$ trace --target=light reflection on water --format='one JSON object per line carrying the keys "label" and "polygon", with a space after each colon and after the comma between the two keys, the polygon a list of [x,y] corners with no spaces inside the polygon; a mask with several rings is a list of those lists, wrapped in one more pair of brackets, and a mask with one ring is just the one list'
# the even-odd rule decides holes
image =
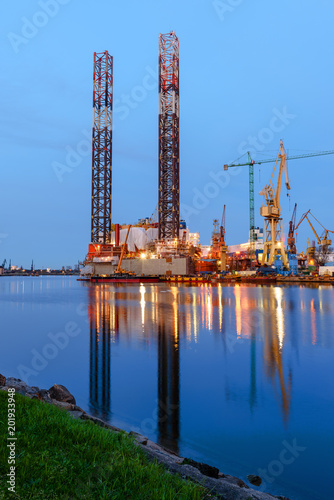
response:
{"label": "light reflection on water", "polygon": [[[106,333],[109,357],[105,365],[109,369],[96,370],[91,378],[91,388],[103,388],[100,398],[91,397],[91,409],[97,408],[103,416],[111,418],[110,399],[110,342],[118,343],[121,337],[137,338],[156,345],[158,361],[157,379],[157,412],[152,426],[135,428],[176,452],[195,451],[196,436],[187,442],[180,431],[185,424],[182,414],[182,351],[198,346],[206,347],[208,338],[213,335],[222,343],[214,346],[222,355],[222,359],[231,358],[237,366],[239,362],[238,348],[249,348],[249,395],[243,398],[244,386],[238,395],[238,388],[233,387],[233,378],[225,372],[225,405],[241,398],[238,410],[246,411],[245,402],[249,408],[249,415],[261,420],[259,409],[267,404],[265,392],[269,389],[274,396],[269,413],[275,413],[275,432],[282,437],[291,435],[289,421],[293,396],[293,376],[295,365],[293,358],[299,359],[299,343],[307,347],[320,345],[317,323],[323,314],[330,314],[330,321],[333,326],[333,312],[327,299],[333,296],[331,288],[321,287],[315,291],[297,288],[240,286],[228,287],[217,286],[185,287],[176,285],[163,290],[157,286],[140,285],[138,295],[132,288],[129,292],[123,287],[111,287],[107,285],[89,288],[91,336],[97,331],[94,322],[96,318],[110,329]],[[205,428],[206,411],[215,411],[215,402],[211,401],[211,407],[196,409],[202,421],[200,425]],[[191,370],[203,370],[202,375],[205,380],[205,365],[210,363],[210,359],[203,353],[202,367],[192,365]],[[289,331],[289,323],[300,323],[305,327],[298,326],[298,331]],[[205,459],[208,450],[203,454],[198,450],[198,458]],[[326,296],[324,304],[324,291],[330,292],[330,297]],[[317,498],[317,494],[313,491],[310,498]],[[281,414],[281,425],[276,417]],[[96,349],[90,355],[96,358]],[[137,302],[141,308],[134,307]],[[235,427],[232,422],[231,431]]]}
{"label": "light reflection on water", "polygon": [[307,448],[295,461],[267,483],[266,490],[298,499],[325,499],[330,488],[330,473],[328,466],[334,444],[333,433],[333,335],[334,317],[333,304],[334,292],[332,287],[228,286],[138,285],[93,285],[60,278],[31,278],[23,279],[2,278],[0,282],[0,311],[6,331],[3,365],[7,376],[17,376],[17,365],[29,366],[32,348],[41,353],[49,331],[63,331],[66,321],[76,321],[81,331],[56,358],[48,361],[46,368],[27,382],[45,388],[55,383],[65,384],[77,397],[78,404],[91,413],[126,429],[140,432],[183,455],[215,465],[225,472],[241,476],[267,469],[280,454],[283,442],[297,440],[298,445]]}

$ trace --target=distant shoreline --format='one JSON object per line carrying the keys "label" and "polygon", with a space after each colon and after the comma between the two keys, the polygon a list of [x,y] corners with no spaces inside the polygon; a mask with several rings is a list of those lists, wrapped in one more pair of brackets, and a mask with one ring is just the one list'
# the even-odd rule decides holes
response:
{"label": "distant shoreline", "polygon": [[79,276],[81,272],[77,271],[56,271],[58,270],[48,272],[43,270],[42,271],[26,272],[13,272],[0,274],[0,278],[5,277],[14,277],[12,276],[26,277],[53,276]]}

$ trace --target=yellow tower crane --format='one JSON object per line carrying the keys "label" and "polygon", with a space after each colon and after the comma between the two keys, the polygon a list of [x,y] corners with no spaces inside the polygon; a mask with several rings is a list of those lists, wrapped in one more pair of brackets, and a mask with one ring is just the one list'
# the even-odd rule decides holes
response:
{"label": "yellow tower crane", "polygon": [[[283,170],[284,170],[286,182],[286,188],[290,190],[286,158],[286,154],[282,139],[280,142],[280,148],[269,183],[258,193],[263,196],[263,203],[259,213],[265,218],[265,237],[263,254],[262,259],[262,265],[265,264],[272,265],[275,259],[275,255],[280,254],[282,257],[283,265],[288,266],[288,261],[284,246],[282,237],[283,233],[282,228],[282,223],[280,202],[281,186],[283,174]],[[273,179],[278,160],[280,161],[276,191],[273,184]]]}

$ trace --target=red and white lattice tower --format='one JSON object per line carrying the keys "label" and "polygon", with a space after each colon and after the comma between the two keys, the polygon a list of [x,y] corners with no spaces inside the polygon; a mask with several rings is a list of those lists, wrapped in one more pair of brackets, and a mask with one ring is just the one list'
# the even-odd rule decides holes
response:
{"label": "red and white lattice tower", "polygon": [[111,208],[112,186],[112,114],[113,92],[113,58],[106,51],[101,53],[94,53],[94,76],[93,99],[93,120],[92,143],[92,193],[91,216],[91,242],[100,243],[106,243],[110,242],[111,230]]}
{"label": "red and white lattice tower", "polygon": [[174,32],[172,32],[164,35],[160,34],[159,39],[159,239],[165,240],[179,237],[179,221],[180,217],[179,212],[179,42]]}

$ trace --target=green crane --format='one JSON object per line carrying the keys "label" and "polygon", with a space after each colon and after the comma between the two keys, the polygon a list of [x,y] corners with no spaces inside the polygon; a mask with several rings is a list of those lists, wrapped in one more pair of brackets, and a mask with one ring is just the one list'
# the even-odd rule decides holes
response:
{"label": "green crane", "polygon": [[[253,258],[255,251],[255,222],[254,199],[254,165],[257,164],[259,165],[267,163],[275,163],[278,157],[273,158],[255,161],[251,158],[250,152],[247,152],[248,157],[248,161],[243,163],[232,163],[224,165],[224,170],[229,170],[227,168],[249,166],[249,219],[250,229],[249,233],[250,243],[250,255],[251,265],[252,267]],[[331,151],[326,151],[309,153],[292,156],[287,155],[286,159],[289,160],[300,159],[312,157],[329,155],[334,154],[334,150],[329,150]]]}

